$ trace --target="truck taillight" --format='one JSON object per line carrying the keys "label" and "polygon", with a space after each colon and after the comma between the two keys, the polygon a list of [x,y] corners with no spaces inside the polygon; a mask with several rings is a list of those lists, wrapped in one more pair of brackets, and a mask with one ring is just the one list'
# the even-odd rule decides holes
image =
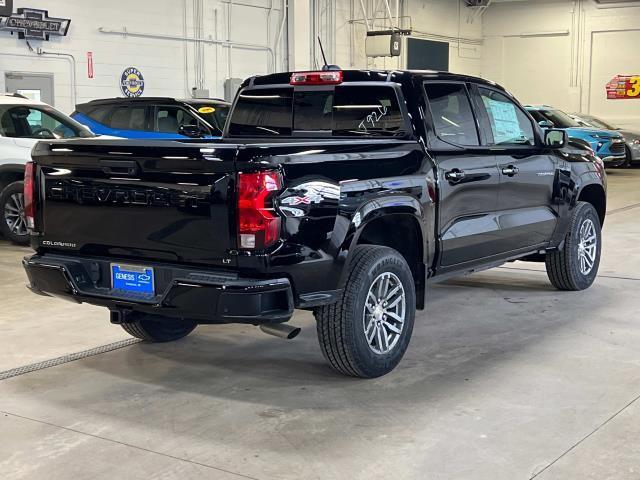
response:
{"label": "truck taillight", "polygon": [[339,70],[328,70],[326,71],[296,72],[291,75],[290,82],[291,85],[335,85],[343,82],[343,72]]}
{"label": "truck taillight", "polygon": [[260,249],[268,247],[278,240],[280,233],[280,218],[275,212],[272,202],[274,193],[282,188],[282,182],[280,174],[276,171],[265,171],[253,173],[239,173],[238,178],[237,196],[238,216],[238,244],[241,249]]}
{"label": "truck taillight", "polygon": [[35,224],[35,189],[36,191],[35,182],[35,164],[31,161],[26,164],[24,180],[24,213],[27,226],[29,229],[33,229]]}

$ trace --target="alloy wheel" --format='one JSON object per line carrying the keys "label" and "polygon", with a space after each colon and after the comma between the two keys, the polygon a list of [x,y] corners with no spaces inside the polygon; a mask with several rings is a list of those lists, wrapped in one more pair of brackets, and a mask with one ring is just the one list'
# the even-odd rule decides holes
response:
{"label": "alloy wheel", "polygon": [[363,312],[363,326],[366,339],[370,349],[375,353],[380,355],[388,353],[395,347],[403,332],[406,310],[406,296],[404,288],[398,276],[390,272],[386,272],[379,275],[374,281],[368,291]]}
{"label": "alloy wheel", "polygon": [[580,228],[579,233],[578,254],[580,265],[580,272],[586,276],[592,271],[596,262],[598,242],[595,225],[591,219],[587,218],[583,222]]}
{"label": "alloy wheel", "polygon": [[5,220],[11,232],[19,236],[26,236],[28,233],[24,211],[24,197],[22,193],[13,193],[7,200],[4,206],[4,212]]}

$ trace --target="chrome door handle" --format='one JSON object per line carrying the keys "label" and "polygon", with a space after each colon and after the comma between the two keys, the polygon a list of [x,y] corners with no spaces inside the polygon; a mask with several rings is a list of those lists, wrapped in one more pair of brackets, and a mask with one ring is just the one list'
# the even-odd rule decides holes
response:
{"label": "chrome door handle", "polygon": [[502,174],[507,176],[512,177],[517,174],[518,174],[519,170],[518,168],[512,165],[507,166],[501,169]]}
{"label": "chrome door handle", "polygon": [[445,172],[445,179],[449,181],[451,183],[455,183],[459,182],[464,179],[466,175],[464,171],[457,169],[453,169],[453,170]]}

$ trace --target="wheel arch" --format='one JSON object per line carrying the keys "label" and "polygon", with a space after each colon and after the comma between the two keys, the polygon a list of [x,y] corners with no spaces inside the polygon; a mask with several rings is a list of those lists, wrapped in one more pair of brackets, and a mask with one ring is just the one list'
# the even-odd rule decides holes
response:
{"label": "wheel arch", "polygon": [[7,186],[12,183],[18,181],[22,181],[24,178],[24,173],[25,165],[17,164],[5,164],[0,166],[0,193]]}
{"label": "wheel arch", "polygon": [[580,191],[577,197],[577,201],[583,201],[591,204],[595,209],[599,217],[601,226],[603,227],[606,215],[606,204],[607,200],[605,191],[602,185],[592,183],[584,186]]}
{"label": "wheel arch", "polygon": [[387,208],[377,211],[375,215],[370,215],[367,221],[362,224],[353,239],[350,251],[359,245],[375,245],[389,247],[399,252],[406,261],[412,273],[416,289],[416,307],[423,310],[425,302],[425,279],[426,275],[424,259],[425,245],[423,232],[419,215],[415,211],[411,212],[404,209]]}

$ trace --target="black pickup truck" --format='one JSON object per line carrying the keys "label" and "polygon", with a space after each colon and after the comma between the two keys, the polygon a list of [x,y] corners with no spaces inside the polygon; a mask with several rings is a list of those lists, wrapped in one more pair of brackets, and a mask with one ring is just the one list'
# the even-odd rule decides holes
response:
{"label": "black pickup truck", "polygon": [[446,73],[401,71],[331,71],[271,74],[247,79],[237,94],[221,143],[97,140],[43,141],[35,149],[25,177],[26,214],[36,254],[23,260],[32,292],[108,307],[112,321],[134,336],[150,341],[171,341],[187,335],[199,324],[248,322],[278,336],[293,337],[299,330],[287,323],[296,308],[314,311],[321,350],[333,368],[346,375],[375,378],[392,370],[400,361],[410,341],[416,309],[425,309],[427,283],[492,267],[517,259],[545,262],[551,283],[561,290],[582,290],[593,284],[598,268],[606,206],[605,175],[601,161],[587,150],[571,148],[563,131],[541,129],[521,105],[500,86],[482,79]]}

